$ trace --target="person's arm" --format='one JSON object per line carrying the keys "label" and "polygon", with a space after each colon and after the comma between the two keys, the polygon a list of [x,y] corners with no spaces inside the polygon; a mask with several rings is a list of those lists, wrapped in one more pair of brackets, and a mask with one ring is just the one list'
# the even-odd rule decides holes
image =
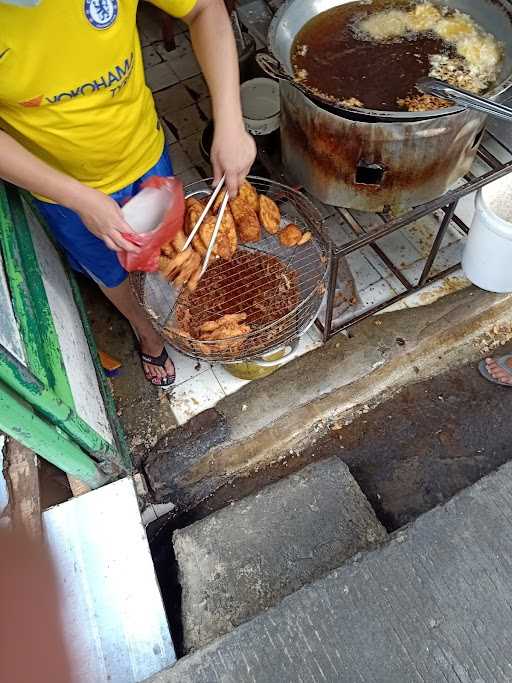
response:
{"label": "person's arm", "polygon": [[211,158],[216,184],[225,173],[230,195],[236,194],[240,185],[249,171],[256,155],[256,148],[252,137],[246,132],[241,112],[238,55],[230,21],[223,0],[198,0],[193,10],[184,19],[189,26],[194,50],[210,91],[215,129]]}
{"label": "person's arm", "polygon": [[12,183],[33,193],[41,195],[59,204],[76,211],[90,231],[105,242],[106,246],[115,251],[138,251],[138,248],[122,237],[121,232],[133,232],[126,222],[119,207],[115,201],[100,191],[92,189],[69,176],[53,168],[32,154],[5,132],[0,130],[0,178]]}

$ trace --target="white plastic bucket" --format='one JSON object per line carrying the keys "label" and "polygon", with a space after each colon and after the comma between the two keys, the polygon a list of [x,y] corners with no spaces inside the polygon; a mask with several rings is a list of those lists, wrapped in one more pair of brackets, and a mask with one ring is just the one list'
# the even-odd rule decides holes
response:
{"label": "white plastic bucket", "polygon": [[512,292],[512,179],[509,175],[486,186],[477,193],[475,201],[476,208],[462,260],[462,265],[465,276],[475,285],[485,290],[497,293],[507,293]]}

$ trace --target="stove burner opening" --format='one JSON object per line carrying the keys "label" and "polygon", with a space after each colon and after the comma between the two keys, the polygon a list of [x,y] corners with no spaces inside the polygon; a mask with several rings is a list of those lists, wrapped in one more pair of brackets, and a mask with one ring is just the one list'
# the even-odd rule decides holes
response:
{"label": "stove burner opening", "polygon": [[383,165],[376,163],[369,163],[364,160],[360,160],[357,165],[355,179],[356,184],[373,185],[381,185],[384,177],[385,169]]}

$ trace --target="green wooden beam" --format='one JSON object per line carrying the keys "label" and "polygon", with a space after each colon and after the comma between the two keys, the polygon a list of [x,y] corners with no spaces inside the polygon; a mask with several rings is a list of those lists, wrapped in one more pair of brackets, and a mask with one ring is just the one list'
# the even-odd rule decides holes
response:
{"label": "green wooden beam", "polygon": [[[25,347],[28,370],[4,349],[0,349],[0,379],[50,421],[69,435],[78,445],[101,461],[105,467],[108,461],[111,471],[129,471],[132,465],[124,434],[117,416],[112,395],[98,357],[94,340],[75,279],[68,266],[64,263],[95,367],[101,393],[115,438],[115,444],[110,444],[80,418],[76,411],[71,389],[60,350],[60,346],[43,282],[23,203],[23,195],[34,211],[31,199],[14,187],[0,183],[0,246],[2,250],[11,293],[12,303]],[[52,241],[45,224],[36,208],[34,213]]]}
{"label": "green wooden beam", "polygon": [[40,382],[13,356],[7,350],[0,346],[0,380],[2,381],[53,423],[62,429],[84,449],[99,460],[108,460],[114,463],[118,460],[116,449],[86,424],[77,414],[74,409],[65,404],[50,390]]}
{"label": "green wooden beam", "polygon": [[88,456],[60,430],[53,425],[49,424],[36,415],[28,404],[2,383],[0,383],[0,430],[4,432],[59,468],[93,488],[97,488],[108,483],[109,479],[98,467],[96,463]]}
{"label": "green wooden beam", "polygon": [[[94,336],[75,275],[68,265],[66,259],[62,259],[62,264],[66,271],[74,300],[79,313],[95,369],[101,395],[103,399],[118,451],[113,459],[117,466],[130,472],[133,465],[123,428],[117,414],[116,408],[110,384],[106,377],[99,358]],[[23,191],[22,196],[31,207],[36,217],[42,226],[58,253],[62,253],[55,241],[51,232],[48,228],[45,220],[34,203],[30,194]]]}
{"label": "green wooden beam", "polygon": [[13,306],[25,347],[29,368],[42,383],[55,391],[59,398],[73,408],[74,401],[62,358],[58,337],[53,320],[21,198],[17,189],[11,186],[0,183],[0,243],[3,252],[5,269],[9,282]]}

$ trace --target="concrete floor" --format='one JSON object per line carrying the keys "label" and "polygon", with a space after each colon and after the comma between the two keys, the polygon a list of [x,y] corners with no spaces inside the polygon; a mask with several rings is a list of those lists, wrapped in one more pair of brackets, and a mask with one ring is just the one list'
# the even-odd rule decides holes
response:
{"label": "concrete floor", "polygon": [[[388,531],[393,531],[411,522],[421,514],[447,501],[462,489],[466,488],[512,459],[512,420],[510,416],[512,389],[496,386],[484,380],[478,372],[476,360],[428,380],[405,387],[394,397],[363,413],[348,425],[332,429],[312,444],[233,484],[227,483],[201,504],[177,517],[173,524],[181,526],[205,517],[214,511],[250,494],[316,460],[336,456],[345,462]],[[512,352],[510,343],[499,352]]]}
{"label": "concrete floor", "polygon": [[[408,524],[421,514],[446,501],[462,490],[512,459],[512,417],[511,413],[512,389],[494,385],[484,380],[477,371],[476,364],[472,363],[443,374],[428,381],[406,387],[396,396],[343,428],[334,430],[313,447],[317,457],[336,455],[345,462],[375,509],[380,520],[390,531]],[[511,344],[501,352],[512,351]]]}
{"label": "concrete floor", "polygon": [[[336,456],[345,463],[370,502],[380,522],[391,532],[414,521],[422,514],[448,501],[460,491],[470,486],[512,459],[512,422],[509,409],[512,390],[487,383],[476,370],[476,358],[484,351],[482,346],[474,361],[427,380],[405,387],[394,397],[371,410],[363,409],[360,416],[346,426],[332,428],[312,445],[282,457],[264,467],[252,471],[251,475],[229,481],[192,509],[178,510],[176,515],[161,518],[147,528],[156,569],[175,641],[178,645],[182,639],[181,622],[176,616],[181,609],[177,567],[168,557],[172,549],[169,540],[174,530],[210,516],[214,512],[263,489],[311,463]],[[512,351],[512,344],[501,348],[500,352]]]}
{"label": "concrete floor", "polygon": [[275,374],[246,386],[237,393],[221,401],[216,408],[165,436],[143,456],[143,467],[157,502],[173,501],[181,511],[195,507],[223,487],[236,486],[239,480],[253,477],[277,463],[288,464],[291,470],[296,455],[306,446],[317,440],[332,426],[348,424],[409,385],[478,359],[492,348],[512,338],[512,317],[511,296],[501,297],[470,289],[445,298],[430,306],[398,311],[365,321],[353,329],[350,338],[341,336],[281,369]]}
{"label": "concrete floor", "polygon": [[395,534],[389,542],[368,553],[362,553],[318,581],[287,597],[273,609],[263,613],[202,650],[182,659],[173,667],[152,677],[147,683],[256,683],[320,683],[420,683],[509,683],[512,679],[509,638],[512,625],[510,605],[512,600],[510,523],[512,516],[512,466],[508,464],[440,507],[420,517],[415,523]]}

